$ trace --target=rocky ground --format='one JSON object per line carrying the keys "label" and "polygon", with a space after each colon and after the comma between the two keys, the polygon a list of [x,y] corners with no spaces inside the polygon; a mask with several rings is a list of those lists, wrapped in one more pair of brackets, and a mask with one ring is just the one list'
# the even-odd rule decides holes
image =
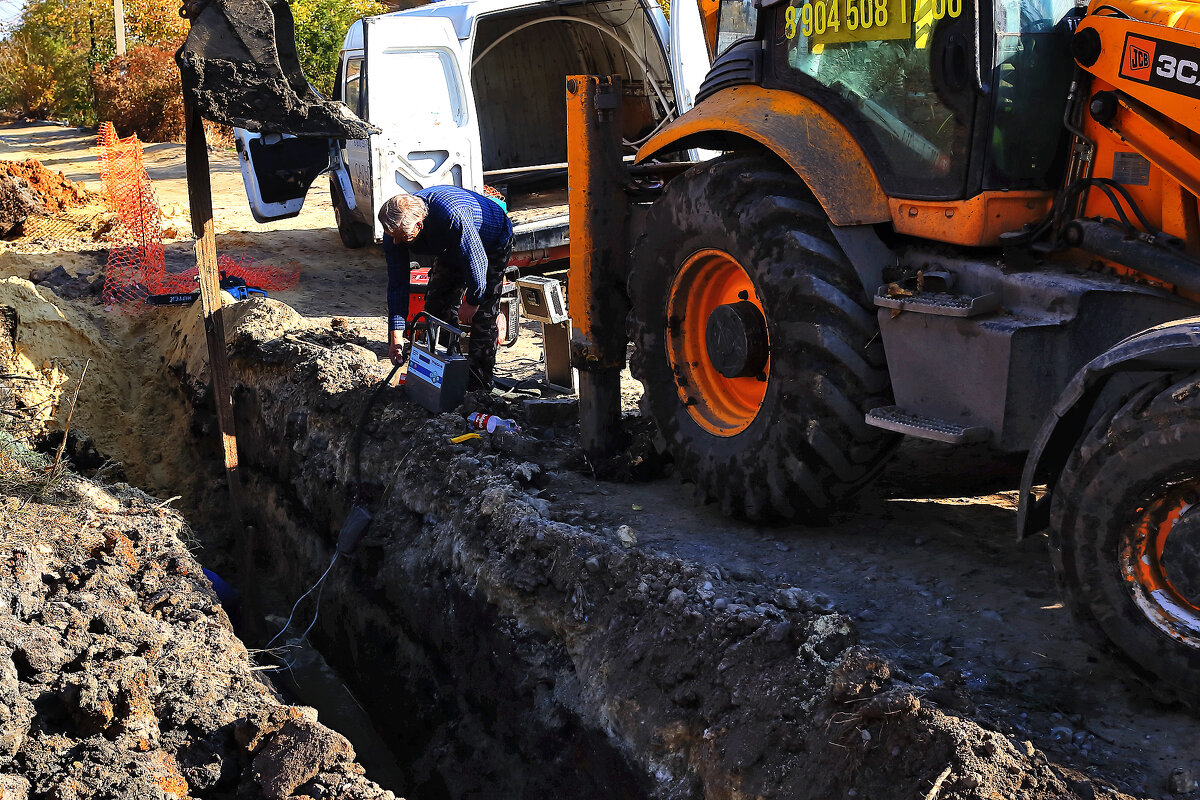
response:
{"label": "rocky ground", "polygon": [[158,500],[126,485],[105,489],[83,479],[66,476],[36,498],[18,490],[0,497],[0,797],[7,800],[109,798],[266,798],[287,797],[379,799],[394,797],[366,779],[348,740],[318,723],[316,709],[281,704],[236,636],[206,577],[184,543],[194,541],[184,520]]}
{"label": "rocky ground", "polygon": [[[393,788],[417,798],[554,795],[645,797],[1185,797],[1195,790],[1200,723],[1180,710],[1162,706],[1118,664],[1086,647],[1058,601],[1041,538],[1012,542],[1014,464],[981,453],[908,446],[872,493],[813,528],[752,526],[725,520],[638,451],[630,455],[632,483],[597,482],[577,452],[572,425],[527,415],[521,399],[473,397],[469,404],[521,420],[524,433],[450,442],[466,430],[460,415],[431,418],[392,388],[381,392],[364,431],[362,494],[354,490],[354,427],[376,383],[384,375],[379,253],[342,250],[323,202],[314,215],[268,227],[247,223],[231,158],[213,158],[220,249],[227,252],[302,262],[301,285],[275,300],[241,303],[227,309],[243,457],[253,508],[263,609],[279,618],[330,563],[336,534],[353,499],[367,504],[376,520],[359,549],[331,569],[312,636],[392,745],[402,778]],[[202,330],[193,308],[135,316],[104,310],[86,290],[103,265],[103,243],[89,236],[25,238],[0,253],[0,308],[8,309],[17,372],[33,380],[8,385],[43,428],[59,431],[85,362],[92,359],[68,448],[99,463],[116,458],[125,478],[164,497],[177,496],[202,543],[205,564],[232,578],[238,573],[207,392]],[[83,133],[37,129],[37,147],[89,178]],[[162,147],[147,155],[171,224],[182,162],[178,153]],[[502,355],[500,369],[524,376],[536,370],[537,338],[527,335],[519,350]],[[0,156],[34,153],[30,130],[0,129]],[[167,245],[183,261],[188,244]]]}

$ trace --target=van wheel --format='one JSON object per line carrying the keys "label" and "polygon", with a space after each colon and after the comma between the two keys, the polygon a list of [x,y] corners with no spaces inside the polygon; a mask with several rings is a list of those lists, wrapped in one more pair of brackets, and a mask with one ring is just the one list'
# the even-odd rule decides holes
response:
{"label": "van wheel", "polygon": [[1052,502],[1051,556],[1069,605],[1092,644],[1125,657],[1158,694],[1200,707],[1200,423],[1200,374],[1182,380],[1164,379],[1143,386],[1093,426],[1070,459],[1057,484]]}
{"label": "van wheel", "polygon": [[347,206],[338,181],[331,174],[330,179],[330,194],[335,216],[336,224],[341,240],[346,247],[352,249],[358,249],[374,242],[373,227],[357,221]]}
{"label": "van wheel", "polygon": [[775,160],[733,155],[699,165],[674,180],[648,213],[645,238],[634,251],[629,287],[634,355],[630,366],[645,388],[644,406],[654,417],[681,474],[729,513],[753,518],[794,517],[828,506],[863,486],[878,472],[898,437],[865,424],[865,412],[890,402],[890,384],[875,315],[858,278],[830,232],[827,218],[798,178]]}

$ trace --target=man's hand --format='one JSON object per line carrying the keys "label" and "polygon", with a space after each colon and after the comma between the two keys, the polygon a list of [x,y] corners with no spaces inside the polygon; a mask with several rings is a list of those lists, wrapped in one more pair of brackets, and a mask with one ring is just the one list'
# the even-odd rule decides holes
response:
{"label": "man's hand", "polygon": [[394,330],[389,332],[389,349],[388,354],[392,364],[396,366],[400,366],[407,362],[411,348],[411,342],[403,340],[404,332]]}
{"label": "man's hand", "polygon": [[470,304],[465,301],[460,305],[458,313],[458,320],[463,325],[469,325],[478,309],[478,306]]}

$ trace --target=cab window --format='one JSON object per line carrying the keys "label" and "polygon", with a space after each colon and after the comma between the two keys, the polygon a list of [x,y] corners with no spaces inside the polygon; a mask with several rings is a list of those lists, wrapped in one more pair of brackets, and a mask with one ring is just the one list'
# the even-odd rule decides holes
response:
{"label": "cab window", "polygon": [[999,0],[996,5],[996,30],[993,121],[984,188],[1010,189],[1019,188],[1043,189],[1057,187],[1064,170],[1067,150],[1065,128],[1056,122],[1062,119],[1074,66],[1063,33],[1055,30],[1056,23],[1074,9],[1074,0]]}
{"label": "cab window", "polygon": [[756,31],[758,11],[752,0],[721,0],[718,13],[718,28],[716,54],[719,55],[740,40],[753,37]]}
{"label": "cab window", "polygon": [[825,105],[847,125],[863,146],[889,195],[950,199],[961,197],[965,189],[975,112],[974,77],[974,8],[971,0],[790,0],[777,7],[772,46],[775,75]]}
{"label": "cab window", "polygon": [[346,61],[344,87],[342,95],[344,104],[357,115],[362,116],[362,110],[360,106],[361,98],[361,70],[363,58],[355,58]]}

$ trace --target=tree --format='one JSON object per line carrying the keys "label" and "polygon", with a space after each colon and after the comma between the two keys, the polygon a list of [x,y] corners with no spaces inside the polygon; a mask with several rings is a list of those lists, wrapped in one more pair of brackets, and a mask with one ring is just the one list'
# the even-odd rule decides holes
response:
{"label": "tree", "polygon": [[[93,76],[107,69],[115,54],[115,32],[111,0],[29,0],[12,34],[0,42],[0,105],[23,115],[65,119],[77,124],[94,124],[97,120],[97,98]],[[125,0],[126,39],[131,50],[139,46],[173,50],[179,46],[187,32],[187,22],[178,16],[178,0]]]}
{"label": "tree", "polygon": [[128,50],[127,56],[115,56],[105,67],[96,69],[93,76],[96,90],[98,119],[112,121],[119,135],[124,136],[135,133],[144,141],[178,141],[182,139],[184,128],[182,88],[173,50],[139,44]]}
{"label": "tree", "polygon": [[[178,15],[180,0],[123,0],[128,57],[115,59],[115,33],[112,0],[29,0],[14,30],[0,42],[0,106],[22,115],[67,120],[76,124],[95,124],[102,119],[111,119],[123,136],[135,131],[147,140],[176,136],[178,109],[178,75],[168,56],[180,46],[188,31],[188,23]],[[328,96],[333,88],[338,54],[347,29],[357,18],[386,12],[387,8],[375,0],[289,0],[294,15],[298,55],[307,77],[318,90]]]}
{"label": "tree", "polygon": [[306,76],[311,84],[323,95],[330,96],[333,90],[339,52],[346,33],[352,23],[363,17],[384,13],[387,9],[383,4],[374,0],[289,0],[295,22],[296,40],[298,55]]}

